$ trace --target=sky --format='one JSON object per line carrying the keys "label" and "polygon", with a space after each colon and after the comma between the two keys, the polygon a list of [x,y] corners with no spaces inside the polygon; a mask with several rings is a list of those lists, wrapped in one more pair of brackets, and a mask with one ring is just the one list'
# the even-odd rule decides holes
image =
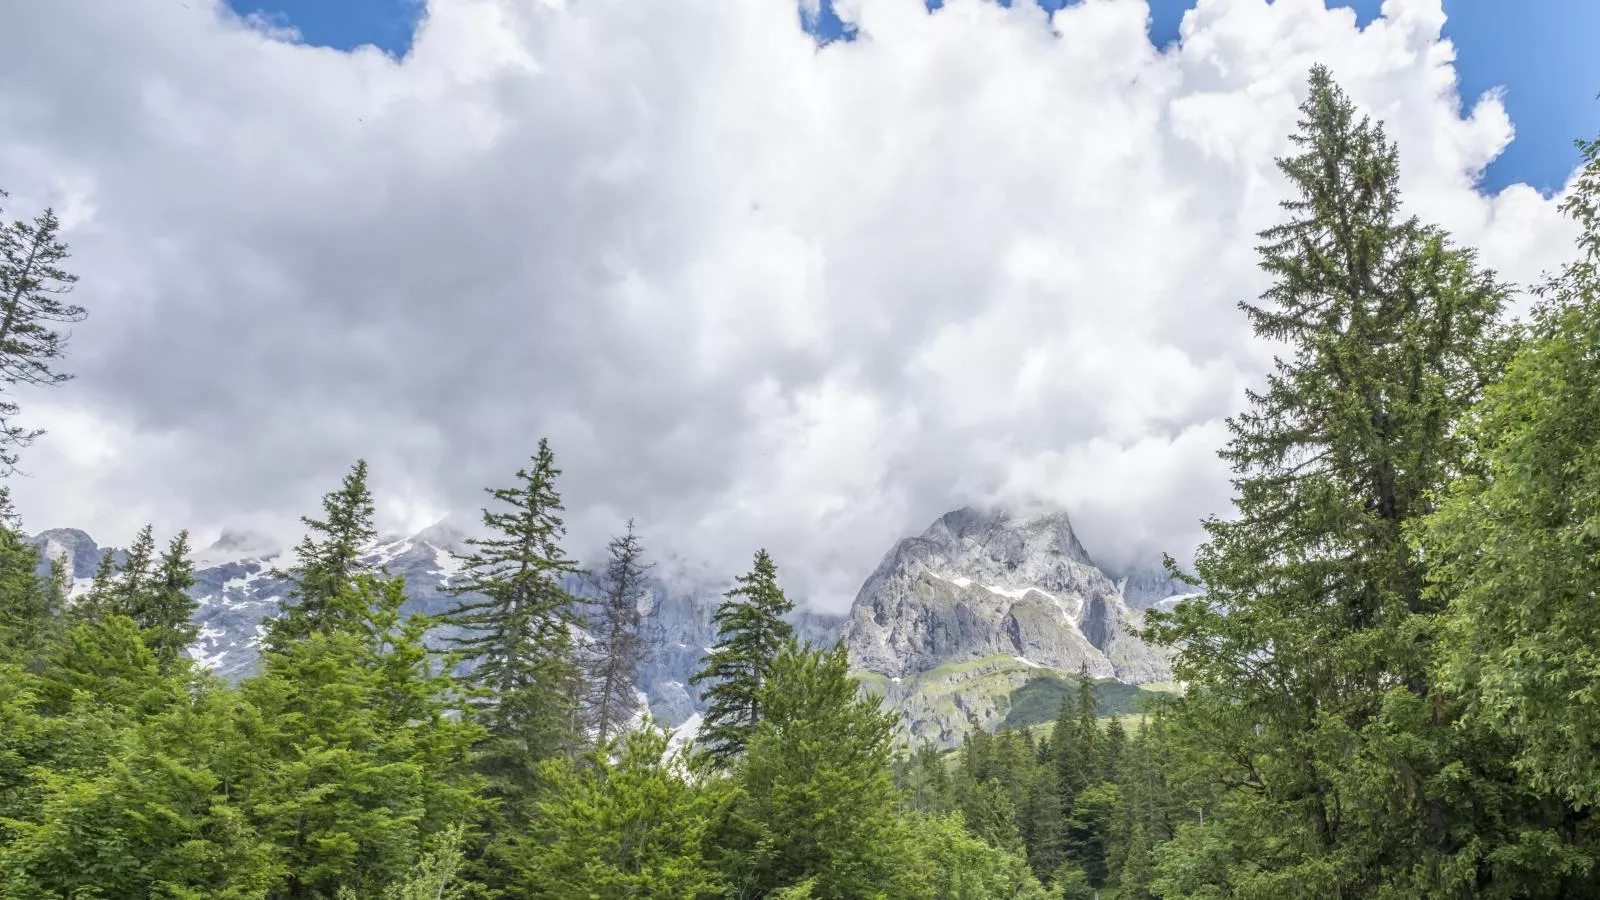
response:
{"label": "sky", "polygon": [[789,1],[433,0],[226,6],[221,0],[57,0],[12,11],[0,55],[0,177],[8,217],[57,208],[90,319],[73,329],[66,386],[19,395],[25,423],[47,429],[10,487],[28,528],[75,526],[118,545],[149,521],[162,536],[187,526],[202,547],[226,528],[263,530],[288,543],[357,456],[369,460],[381,527],[399,533],[472,511],[549,437],[558,459],[572,552],[588,559],[632,516],[668,577],[729,579],[765,546],[801,602],[841,610],[892,543],[961,504],[1046,502],[1068,509],[1088,550],[1111,566],[1191,553],[1203,517],[1229,510],[1224,421],[1271,364],[1235,306],[1263,291],[1253,234],[1278,220],[1286,189],[1272,159],[1287,149],[1310,64],[1321,61],[1399,145],[1406,208],[1447,228],[1510,282],[1526,286],[1567,259],[1574,231],[1556,209],[1575,162],[1571,139],[1596,133],[1599,76],[1574,41],[1594,20],[1588,3],[1524,2],[1517,20],[1478,0],[1390,0],[1381,9],[1328,8],[1319,0],[1202,0],[1184,15],[1137,0],[1088,0],[1056,11],[980,0],[836,0],[838,40]]}
{"label": "sky", "polygon": [[[1521,181],[1548,193],[1560,188],[1578,160],[1573,139],[1600,131],[1600,54],[1593,53],[1592,36],[1600,32],[1600,4],[1591,0],[1528,0],[1514,4],[1492,0],[1448,0],[1442,5],[1447,18],[1441,33],[1457,50],[1456,68],[1463,97],[1473,98],[1498,89],[1517,132],[1511,144],[1488,165],[1481,182],[1490,191]],[[297,40],[347,51],[369,43],[398,58],[407,54],[426,5],[420,0],[229,0],[230,9],[242,16],[254,15],[298,32]],[[1199,0],[1149,0],[1149,39],[1158,47],[1179,39],[1182,18]],[[802,1],[798,9],[800,22],[820,43],[851,39],[852,31],[829,0],[810,7]],[[1350,8],[1362,27],[1381,14],[1382,0],[1330,0],[1330,4]],[[1053,12],[1076,0],[1037,0],[1040,7]],[[925,0],[934,9],[942,0]]]}

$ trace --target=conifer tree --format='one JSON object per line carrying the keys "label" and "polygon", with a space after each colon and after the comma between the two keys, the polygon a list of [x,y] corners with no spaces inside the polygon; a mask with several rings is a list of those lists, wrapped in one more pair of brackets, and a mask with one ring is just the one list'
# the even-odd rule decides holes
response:
{"label": "conifer tree", "polygon": [[314,632],[346,627],[359,629],[366,610],[352,609],[341,601],[352,596],[351,589],[360,576],[375,574],[372,567],[360,561],[361,554],[377,534],[373,525],[374,507],[367,483],[368,466],[364,460],[358,460],[343,480],[340,488],[323,496],[324,519],[301,518],[309,532],[296,549],[296,565],[288,571],[273,570],[273,576],[287,580],[289,588],[279,616],[270,622],[264,646],[270,651],[279,651]]}
{"label": "conifer tree", "polygon": [[89,588],[77,601],[68,607],[68,620],[75,624],[97,621],[113,611],[113,594],[117,572],[113,551],[107,549],[101,551],[100,558]]}
{"label": "conifer tree", "polygon": [[899,767],[903,773],[900,783],[906,794],[906,802],[910,809],[925,813],[936,814],[948,813],[955,808],[954,790],[949,769],[936,746],[929,744],[922,744],[907,758],[900,760]]}
{"label": "conifer tree", "polygon": [[1127,748],[1127,733],[1120,716],[1113,714],[1103,731],[1101,773],[1106,780],[1117,781],[1121,768],[1122,760]]}
{"label": "conifer tree", "polygon": [[461,600],[443,619],[459,631],[451,640],[458,654],[472,666],[462,679],[478,691],[472,702],[489,735],[480,755],[484,767],[500,791],[520,797],[535,785],[537,761],[570,749],[574,743],[573,713],[576,671],[570,630],[575,621],[574,600],[563,586],[563,579],[581,571],[559,546],[565,530],[560,514],[562,507],[555,483],[559,473],[547,441],[541,439],[531,467],[518,470],[516,487],[486,490],[505,508],[483,510],[483,521],[491,536],[469,539],[461,580],[451,588]]}
{"label": "conifer tree", "polygon": [[189,556],[188,534],[186,530],[175,536],[156,565],[150,584],[133,616],[144,632],[144,640],[156,655],[165,670],[170,670],[179,658],[194,642],[199,630],[192,617],[197,605],[187,592],[194,585],[193,566]]}
{"label": "conifer tree", "polygon": [[762,690],[774,659],[793,635],[792,627],[782,617],[794,607],[777,584],[776,566],[764,548],[756,553],[751,571],[737,578],[737,586],[729,591],[712,619],[718,630],[717,643],[690,680],[692,685],[709,683],[703,694],[707,707],[698,740],[716,762],[725,765],[742,752],[761,717]]}
{"label": "conifer tree", "polygon": [[[31,222],[17,220],[0,228],[0,384],[56,385],[72,377],[53,368],[64,352],[68,337],[55,329],[56,324],[82,321],[86,310],[63,300],[78,278],[61,267],[70,254],[59,238],[60,223],[52,210],[47,209]],[[0,396],[0,474],[15,470],[19,451],[43,432],[25,428],[13,422],[20,409],[14,399]],[[8,195],[0,190],[0,201]]]}
{"label": "conifer tree", "polygon": [[890,773],[895,716],[880,709],[878,698],[863,695],[849,673],[848,655],[842,645],[825,652],[798,647],[791,638],[764,669],[759,708],[762,717],[751,734],[739,771],[742,786],[731,821],[747,829],[722,841],[732,859],[733,882],[744,896],[765,896],[777,889],[811,880],[817,898],[908,896],[901,885],[915,877],[903,867],[910,850],[897,820],[899,801]]}
{"label": "conifer tree", "polygon": [[963,828],[960,816],[915,817],[909,823],[915,850],[901,865],[915,880],[906,894],[889,896],[938,900],[1059,900],[1059,894],[1047,891],[1029,871],[1026,863],[1017,855],[991,846],[975,838]]}
{"label": "conifer tree", "polygon": [[712,865],[711,827],[733,786],[719,779],[692,780],[679,771],[666,734],[653,726],[626,733],[609,745],[590,751],[581,763],[561,756],[544,762],[541,767],[548,792],[537,803],[530,827],[531,837],[516,855],[518,896],[554,900],[579,897],[621,898],[644,897],[684,900],[723,895],[721,877]]}
{"label": "conifer tree", "polygon": [[142,528],[129,548],[123,563],[119,568],[111,590],[113,610],[138,622],[155,578],[153,569],[155,552],[152,526],[148,524]]}
{"label": "conifer tree", "polygon": [[609,545],[609,560],[599,582],[599,611],[590,621],[590,632],[594,642],[587,650],[584,660],[585,688],[583,695],[584,723],[594,732],[596,745],[603,745],[627,725],[635,710],[639,666],[643,660],[645,648],[640,626],[639,600],[645,589],[644,578],[648,566],[642,562],[643,548],[630,519],[624,534],[613,539]]}
{"label": "conifer tree", "polygon": [[1051,745],[1057,768],[1057,785],[1060,792],[1063,814],[1068,816],[1077,795],[1100,778],[1102,764],[1096,702],[1093,694],[1094,684],[1085,664],[1080,670],[1073,700],[1063,699],[1051,737]]}
{"label": "conifer tree", "polygon": [[1019,832],[1022,838],[1028,861],[1037,877],[1048,882],[1065,858],[1066,844],[1065,820],[1062,814],[1061,792],[1057,782],[1058,774],[1054,765],[1050,764],[1052,757],[1048,756],[1036,759],[1032,767],[1033,773],[1026,790],[1023,804],[1019,811]]}
{"label": "conifer tree", "polygon": [[1080,672],[1076,697],[1073,736],[1079,757],[1083,760],[1082,774],[1086,787],[1103,779],[1104,741],[1098,722],[1098,704],[1094,695],[1095,681],[1089,676],[1086,665]]}
{"label": "conifer tree", "polygon": [[471,772],[469,750],[480,734],[479,726],[450,713],[459,708],[456,685],[422,641],[432,621],[422,616],[401,617],[406,591],[404,579],[364,574],[342,588],[337,603],[361,621],[311,633],[264,657],[262,672],[241,687],[258,718],[256,740],[268,758],[242,772],[238,793],[261,834],[277,846],[283,881],[269,897],[333,898],[342,887],[361,897],[380,896],[401,877],[431,838],[484,814],[480,778]]}
{"label": "conifer tree", "polygon": [[0,488],[0,658],[26,664],[36,659],[61,626],[65,600],[63,560],[51,560],[48,576],[42,577],[38,574],[39,551],[27,541],[21,530],[21,524],[11,506],[8,489]]}
{"label": "conifer tree", "polygon": [[[1222,454],[1235,471],[1237,517],[1207,520],[1208,541],[1195,560],[1204,595],[1154,619],[1153,638],[1176,646],[1175,676],[1191,685],[1174,719],[1188,739],[1211,747],[1199,779],[1233,786],[1229,836],[1249,880],[1243,894],[1314,889],[1333,896],[1441,896],[1475,884],[1486,843],[1479,829],[1501,827],[1491,799],[1513,796],[1481,785],[1476,760],[1454,769],[1446,761],[1472,755],[1444,716],[1428,680],[1430,618],[1438,606],[1422,594],[1426,563],[1406,545],[1404,525],[1430,509],[1430,497],[1463,465],[1467,450],[1459,424],[1504,355],[1494,322],[1506,291],[1440,232],[1400,215],[1397,153],[1380,126],[1360,117],[1325,69],[1313,68],[1293,155],[1278,161],[1296,196],[1283,204],[1288,220],[1261,233],[1261,265],[1274,281],[1259,303],[1240,304],[1258,336],[1287,346],[1262,391],[1248,393],[1249,408],[1229,421],[1231,440]],[[1396,778],[1416,785],[1413,791],[1395,792]]]}

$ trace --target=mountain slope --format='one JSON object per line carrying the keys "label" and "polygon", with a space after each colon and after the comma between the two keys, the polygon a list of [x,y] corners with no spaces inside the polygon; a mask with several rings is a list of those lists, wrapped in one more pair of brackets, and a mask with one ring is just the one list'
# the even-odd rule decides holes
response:
{"label": "mountain slope", "polygon": [[[270,575],[274,568],[291,566],[294,558],[265,537],[226,531],[215,543],[195,553],[195,586],[190,592],[197,602],[195,619],[201,630],[189,655],[221,677],[238,680],[254,671],[265,621],[276,613],[288,585]],[[641,667],[639,685],[652,714],[665,725],[679,726],[704,708],[687,684],[716,635],[711,620],[722,593],[715,588],[675,588],[658,579],[646,579],[647,597],[640,602],[653,650]],[[381,538],[363,557],[364,562],[405,577],[409,599],[403,611],[437,615],[451,609],[457,601],[445,590],[460,568],[452,554],[466,550],[464,531],[443,521],[411,536]],[[41,570],[48,570],[46,560],[66,556],[72,568],[75,596],[85,591],[104,553],[120,562],[123,551],[99,547],[88,534],[76,529],[55,529],[35,535],[30,541],[41,550]],[[790,617],[800,637],[830,644],[838,634],[843,617],[798,611]],[[565,586],[581,598],[590,588],[585,578],[571,578]]]}
{"label": "mountain slope", "polygon": [[[1150,569],[1110,576],[1091,559],[1063,512],[1047,510],[1028,513],[966,508],[944,515],[921,535],[898,542],[864,584],[847,618],[798,610],[790,618],[800,639],[827,646],[843,636],[860,680],[900,712],[910,735],[948,746],[973,727],[993,728],[1008,717],[1012,693],[1039,676],[1078,673],[1135,684],[1169,680],[1167,658],[1132,635],[1142,618],[1140,607],[1165,605],[1186,587]],[[286,586],[270,572],[292,564],[292,556],[257,534],[229,532],[196,554],[195,617],[201,631],[190,655],[222,677],[236,679],[253,672],[266,618],[275,615]],[[651,713],[667,726],[682,726],[704,708],[687,683],[716,637],[711,619],[726,587],[703,575],[697,579],[647,580],[641,609],[652,650],[640,669],[639,688]],[[459,569],[452,553],[465,550],[466,533],[444,521],[411,536],[380,538],[363,559],[407,580],[407,610],[436,616],[455,605],[446,588]],[[100,548],[82,530],[57,528],[32,538],[44,558],[68,557],[75,578],[74,593],[85,590],[103,554],[121,551]],[[584,578],[573,578],[566,587],[581,597],[590,589]]]}
{"label": "mountain slope", "polygon": [[[992,728],[1006,717],[1011,693],[1042,673],[1087,674],[1135,684],[1170,680],[1170,668],[1165,654],[1144,644],[1132,632],[1142,623],[1143,613],[1127,604],[1121,584],[1096,565],[1077,537],[1066,514],[1058,510],[1013,511],[966,508],[943,515],[922,535],[901,541],[866,581],[854,602],[844,636],[853,664],[866,684],[900,712],[908,732],[915,737],[948,746],[973,727]],[[1148,583],[1147,594],[1159,593],[1168,586]]]}

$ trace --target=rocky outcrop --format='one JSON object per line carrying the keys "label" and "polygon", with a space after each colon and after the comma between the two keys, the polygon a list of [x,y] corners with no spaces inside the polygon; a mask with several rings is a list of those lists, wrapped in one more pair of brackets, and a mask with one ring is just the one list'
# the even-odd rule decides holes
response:
{"label": "rocky outcrop", "polygon": [[1122,585],[1096,565],[1074,532],[1067,514],[1058,510],[1009,511],[966,508],[944,515],[920,536],[901,541],[865,582],[853,605],[844,636],[853,662],[866,684],[900,712],[907,731],[918,738],[949,745],[973,727],[989,728],[1005,717],[1010,692],[1041,673],[1056,672],[1143,683],[1169,680],[1170,668],[1166,654],[1141,642],[1132,632],[1142,624],[1142,613],[1127,604]]}

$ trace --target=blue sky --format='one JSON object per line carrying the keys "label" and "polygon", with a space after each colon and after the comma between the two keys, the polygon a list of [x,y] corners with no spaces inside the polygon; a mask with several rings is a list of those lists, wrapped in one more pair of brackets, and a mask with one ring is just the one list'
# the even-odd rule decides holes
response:
{"label": "blue sky", "polygon": [[[1444,32],[1457,46],[1463,96],[1469,103],[1487,89],[1501,85],[1518,136],[1485,175],[1484,184],[1491,191],[1520,180],[1547,192],[1558,187],[1578,161],[1573,139],[1600,134],[1600,54],[1594,53],[1593,36],[1600,33],[1600,0],[1444,0],[1448,19]],[[279,23],[295,26],[306,42],[345,50],[371,43],[397,56],[407,52],[424,0],[226,0],[241,15],[260,11]],[[1175,38],[1182,15],[1196,0],[1152,0],[1152,40],[1160,45]],[[826,1],[821,19],[802,23],[823,42],[847,37]],[[1333,0],[1354,8],[1363,24],[1378,13],[1382,0]],[[1038,0],[1045,8],[1058,8],[1073,0]]]}

